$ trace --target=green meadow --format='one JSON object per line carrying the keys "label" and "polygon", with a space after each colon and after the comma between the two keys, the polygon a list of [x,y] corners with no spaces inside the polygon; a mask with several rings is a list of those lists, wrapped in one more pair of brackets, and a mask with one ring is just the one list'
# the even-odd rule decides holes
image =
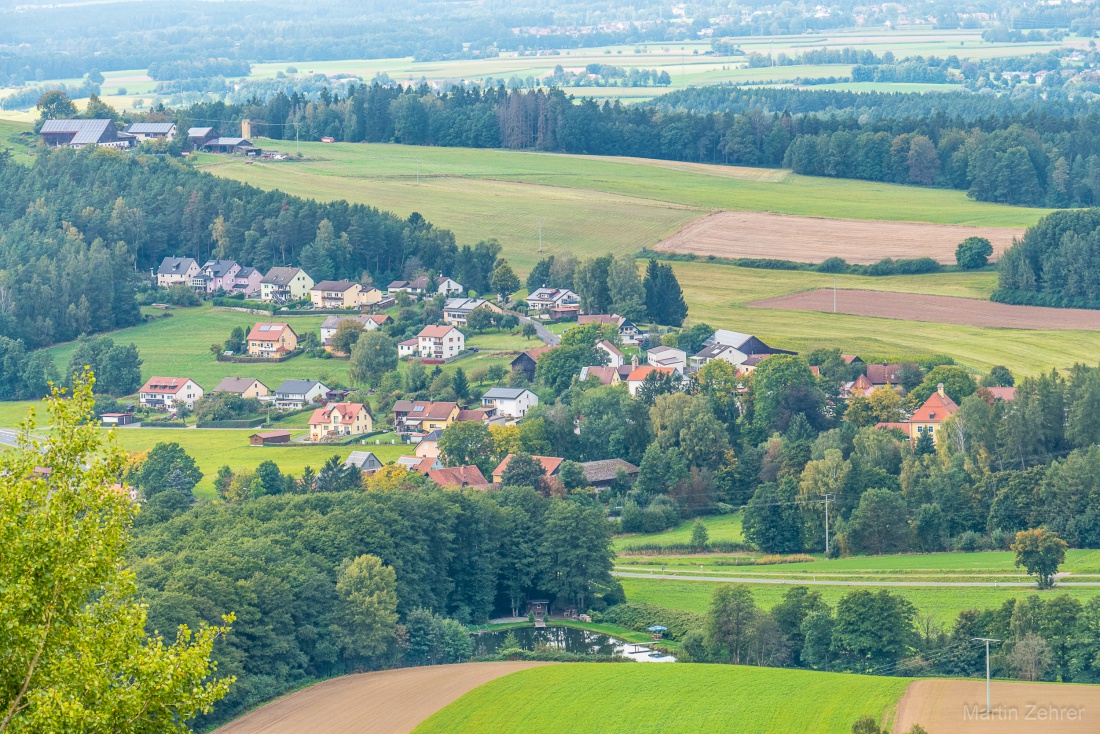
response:
{"label": "green meadow", "polygon": [[[685,545],[690,543],[695,519],[681,522],[674,528],[660,533],[617,536],[613,542],[613,548],[618,552],[628,551],[635,545],[641,543],[648,545]],[[741,513],[734,514],[706,516],[699,518],[707,529],[709,541],[743,542]]]}
{"label": "green meadow", "polygon": [[769,668],[689,664],[580,664],[540,666],[511,674],[482,685],[430,717],[414,730],[416,734],[480,734],[485,731],[503,734],[598,732],[605,734],[691,734],[707,731],[747,734],[848,734],[855,719],[869,715],[886,724],[891,720],[897,703],[911,680]]}

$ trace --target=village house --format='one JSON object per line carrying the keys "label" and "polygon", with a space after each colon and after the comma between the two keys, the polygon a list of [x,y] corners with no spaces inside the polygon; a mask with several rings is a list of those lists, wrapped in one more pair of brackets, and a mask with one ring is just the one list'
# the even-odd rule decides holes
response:
{"label": "village house", "polygon": [[437,293],[443,295],[448,298],[456,297],[461,295],[465,289],[461,284],[451,278],[440,275],[436,279]]}
{"label": "village house", "polygon": [[315,308],[332,309],[355,309],[375,304],[382,300],[383,296],[382,291],[372,287],[364,288],[360,283],[344,280],[339,281],[325,280],[315,284],[309,291],[310,299]]}
{"label": "village house", "polygon": [[632,369],[626,380],[628,390],[631,396],[636,396],[640,388],[648,375],[652,373],[655,373],[677,377],[678,373],[674,368],[670,367],[647,365],[643,365]]}
{"label": "village house", "polygon": [[482,395],[482,406],[495,410],[497,415],[509,418],[518,419],[524,417],[529,409],[538,405],[538,396],[529,389],[521,388],[492,387]]}
{"label": "village house", "polygon": [[291,436],[290,431],[285,429],[274,430],[255,433],[249,436],[249,442],[250,446],[260,446],[284,444],[289,443]]}
{"label": "village house", "polygon": [[523,373],[528,382],[533,382],[535,378],[537,363],[540,356],[550,350],[553,347],[542,347],[534,349],[525,350],[512,360],[510,367],[512,371],[519,371]]}
{"label": "village house", "polygon": [[66,147],[74,149],[81,149],[87,146],[123,149],[129,148],[135,140],[134,136],[119,131],[111,119],[56,119],[44,121],[40,132],[43,142],[50,147]]}
{"label": "village house", "polygon": [[[756,354],[747,357],[736,369],[736,373],[742,376],[750,374],[766,359],[772,356],[772,354]],[[811,373],[815,368],[811,367]]]}
{"label": "village house", "polygon": [[438,458],[409,456],[399,456],[395,463],[399,466],[410,472],[415,472],[427,476],[429,472],[435,469],[443,468],[441,463]]}
{"label": "village house", "polygon": [[199,274],[200,268],[197,262],[192,258],[165,257],[158,268],[156,276],[158,287],[167,288],[180,284],[189,286],[192,279]]}
{"label": "village house", "polygon": [[460,410],[458,404],[454,402],[440,402],[397,400],[393,407],[393,423],[394,431],[398,433],[417,433],[426,434],[437,429],[445,429],[456,422]]}
{"label": "village house", "polygon": [[681,374],[685,372],[687,365],[687,354],[682,350],[665,346],[657,346],[648,350],[646,354],[647,364],[657,367],[665,367],[670,368]]}
{"label": "village house", "polygon": [[471,465],[462,465],[462,466],[433,469],[427,472],[427,477],[441,487],[448,489],[457,489],[466,488],[487,490],[491,485],[484,477],[478,467]]}
{"label": "village house", "polygon": [[530,311],[540,315],[549,315],[551,311],[579,311],[580,297],[575,293],[566,289],[549,288],[543,287],[535,290],[527,297],[526,302]]}
{"label": "village house", "polygon": [[406,340],[397,343],[398,355],[400,357],[410,357],[418,355],[419,345],[419,341],[416,337],[412,339]]}
{"label": "village house", "polygon": [[880,364],[868,364],[865,375],[870,382],[876,388],[884,387],[901,388],[901,381],[902,365],[898,363],[884,363]]}
{"label": "village house", "polygon": [[[542,465],[547,477],[557,476],[564,459],[559,457],[550,457],[533,455],[532,457]],[[492,472],[492,477],[493,483],[501,483],[503,476],[506,471],[509,464],[514,455],[510,453],[504,457],[504,458]]]}
{"label": "village house", "polygon": [[601,384],[605,386],[618,384],[621,382],[618,368],[613,366],[586,366],[581,368],[579,378],[582,383],[592,378],[596,380]]}
{"label": "village house", "polygon": [[231,286],[229,289],[233,294],[242,293],[247,296],[253,296],[260,293],[263,276],[256,268],[241,266],[232,278]]}
{"label": "village house", "polygon": [[624,474],[627,480],[632,483],[638,476],[639,468],[624,460],[616,458],[581,463],[587,484],[598,490],[602,490],[611,486],[617,479],[620,471]]}
{"label": "village house", "polygon": [[608,360],[607,364],[613,367],[617,368],[623,365],[626,361],[622,352],[613,344],[606,340],[601,340],[595,343],[595,348],[608,356]]}
{"label": "village house", "polygon": [[191,279],[191,286],[197,291],[212,294],[220,291],[231,292],[235,285],[235,276],[242,267],[232,260],[209,260],[200,267],[200,272]]}
{"label": "village house", "polygon": [[503,309],[489,301],[478,298],[474,299],[468,298],[451,298],[446,301],[443,308],[443,318],[445,323],[456,326],[465,326],[467,322],[467,316],[476,309],[483,308],[498,314],[503,314]]}
{"label": "village house", "polygon": [[323,407],[315,410],[309,421],[310,439],[317,442],[340,436],[359,435],[370,433],[373,429],[373,420],[367,408],[361,403],[345,403],[330,403]]}
{"label": "village house", "polygon": [[428,325],[417,334],[419,356],[424,359],[446,360],[457,356],[465,349],[464,336],[462,332],[450,325]]}
{"label": "village house", "polygon": [[331,340],[342,322],[350,321],[359,323],[365,331],[373,331],[391,320],[390,316],[382,314],[365,314],[361,315],[330,315],[322,323],[320,329],[320,337],[322,345],[331,350]]}
{"label": "village house", "polygon": [[207,143],[219,137],[217,130],[212,127],[193,127],[188,129],[188,137],[192,151],[197,151],[202,150]]}
{"label": "village house", "polygon": [[842,388],[840,396],[845,399],[853,397],[868,397],[876,389],[874,386],[864,374],[860,374],[855,380],[846,382]]}
{"label": "village house", "polygon": [[878,423],[876,428],[900,430],[908,435],[911,444],[915,444],[923,434],[931,435],[935,444],[940,441],[940,430],[944,421],[959,410],[958,405],[944,392],[944,386],[941,382],[937,388],[921,406],[913,414],[908,421],[892,423]]}
{"label": "village house", "polygon": [[289,410],[302,409],[307,405],[323,399],[329,392],[329,388],[317,381],[309,380],[286,380],[275,390],[275,407],[280,410]]}
{"label": "village house", "polygon": [[259,322],[254,325],[247,338],[248,344],[248,354],[253,357],[266,358],[271,359],[281,357],[296,350],[298,346],[298,337],[291,327],[285,323],[271,323]]}
{"label": "village house", "polygon": [[595,314],[591,315],[579,315],[577,322],[579,326],[584,326],[589,324],[612,325],[616,327],[624,344],[632,345],[636,344],[640,335],[640,331],[634,323],[624,317],[613,314]]}
{"label": "village house", "polygon": [[134,138],[136,142],[143,142],[149,140],[161,140],[170,141],[174,139],[176,132],[176,125],[171,122],[140,122],[128,124],[123,131]]}
{"label": "village house", "polygon": [[252,157],[259,157],[262,153],[262,149],[254,145],[251,141],[246,138],[240,137],[220,137],[208,141],[202,146],[204,150],[211,153],[241,155]]}
{"label": "village house", "polygon": [[352,451],[344,463],[345,468],[350,468],[354,467],[360,470],[364,474],[372,474],[382,468],[383,464],[372,452],[366,451]]}
{"label": "village house", "polygon": [[301,268],[289,267],[273,267],[261,281],[261,301],[269,303],[286,303],[304,300],[310,297],[310,292],[314,285],[313,279]]}
{"label": "village house", "polygon": [[419,297],[424,295],[428,289],[429,285],[429,280],[428,276],[420,276],[409,281],[403,280],[397,280],[390,283],[387,287],[387,293],[392,296],[399,292],[405,292],[414,297]]}
{"label": "village house", "polygon": [[244,398],[252,398],[259,399],[267,397],[270,392],[266,385],[257,379],[252,378],[227,377],[222,379],[212,391],[212,394],[221,392],[234,394]]}
{"label": "village house", "polygon": [[134,424],[134,414],[131,410],[124,412],[111,412],[103,413],[99,416],[101,423],[104,427],[113,426],[125,426]]}
{"label": "village house", "polygon": [[479,408],[463,409],[461,407],[454,422],[480,422],[484,424],[502,424],[503,419],[498,419],[493,416],[494,411],[486,408]]}
{"label": "village house", "polygon": [[139,391],[140,404],[153,410],[174,411],[181,405],[193,410],[195,402],[203,396],[204,392],[200,386],[189,378],[175,377],[151,377],[142,387]]}
{"label": "village house", "polygon": [[735,367],[741,367],[749,357],[757,355],[784,354],[797,354],[795,352],[773,348],[767,345],[756,337],[748,334],[726,330],[718,330],[705,341],[702,350],[691,357],[690,364],[692,370],[697,370],[714,359],[723,359]]}
{"label": "village house", "polygon": [[442,429],[435,429],[423,436],[420,441],[416,443],[416,447],[414,452],[417,457],[426,458],[437,458],[439,455],[438,441],[442,434]]}

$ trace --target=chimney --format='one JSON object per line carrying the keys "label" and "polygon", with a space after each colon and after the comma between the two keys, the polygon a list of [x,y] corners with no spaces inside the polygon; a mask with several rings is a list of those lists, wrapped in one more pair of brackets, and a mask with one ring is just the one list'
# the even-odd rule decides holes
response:
{"label": "chimney", "polygon": [[942,383],[938,383],[937,390],[937,391],[941,397],[942,398],[946,397],[944,388],[944,384],[941,382]]}
{"label": "chimney", "polygon": [[637,369],[639,365],[639,359],[637,354],[634,354],[631,359],[631,363],[632,369]]}

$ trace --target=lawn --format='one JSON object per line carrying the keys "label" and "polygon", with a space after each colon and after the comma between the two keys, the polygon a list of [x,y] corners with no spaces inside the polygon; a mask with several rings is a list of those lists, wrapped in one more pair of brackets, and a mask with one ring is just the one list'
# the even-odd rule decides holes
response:
{"label": "lawn", "polygon": [[673,734],[709,731],[745,734],[847,734],[856,719],[867,714],[888,723],[910,680],[768,668],[688,664],[666,665],[588,663],[539,667],[504,676],[474,689],[418,726],[415,734],[454,734],[492,732],[499,734],[598,732],[605,734]]}
{"label": "lawn", "polygon": [[412,448],[399,443],[374,445],[374,439],[367,439],[369,445],[337,446],[283,446],[251,447],[247,441],[252,430],[179,429],[161,429],[127,428],[114,431],[121,447],[129,451],[145,451],[162,442],[177,442],[195,459],[204,476],[194,492],[200,497],[214,497],[213,481],[219,468],[225,464],[234,470],[253,469],[265,460],[274,461],[284,473],[299,475],[304,467],[310,466],[316,471],[334,454],[345,460],[352,450],[370,450],[384,463],[392,462],[400,455],[412,452]]}
{"label": "lawn", "polygon": [[[674,528],[660,533],[625,535],[617,537],[613,542],[613,546],[616,551],[626,551],[638,543],[666,545],[685,545],[690,543],[694,520],[689,520],[681,523]],[[709,541],[722,541],[743,542],[741,513],[732,514],[708,516],[700,518],[707,529]]]}

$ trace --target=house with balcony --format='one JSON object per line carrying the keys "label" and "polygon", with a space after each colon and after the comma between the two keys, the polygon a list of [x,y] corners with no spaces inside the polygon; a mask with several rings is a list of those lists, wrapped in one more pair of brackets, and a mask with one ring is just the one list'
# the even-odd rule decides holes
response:
{"label": "house with balcony", "polygon": [[232,292],[235,286],[235,276],[241,270],[241,266],[232,260],[209,260],[200,267],[200,273],[191,279],[191,285],[195,290],[209,294],[215,293],[219,291]]}
{"label": "house with balcony", "polygon": [[139,404],[154,410],[175,412],[181,405],[192,410],[196,401],[203,397],[204,391],[199,385],[189,378],[177,377],[151,377],[139,390]]}
{"label": "house with balcony", "polygon": [[307,405],[322,400],[330,392],[329,388],[322,383],[312,380],[286,380],[275,390],[275,407],[280,410],[293,410],[303,408]]}
{"label": "house with balcony", "polygon": [[458,356],[465,348],[463,333],[453,326],[447,325],[428,325],[417,335],[419,356],[423,359],[447,360]]}
{"label": "house with balcony", "polygon": [[261,301],[269,303],[286,303],[304,300],[310,297],[310,291],[314,286],[314,281],[302,268],[290,267],[273,267],[261,281]]}
{"label": "house with balcony", "polygon": [[518,419],[523,417],[529,409],[538,405],[538,396],[529,389],[521,388],[493,387],[484,393],[482,399],[482,406],[494,410],[496,415],[508,418]]}
{"label": "house with balcony", "polygon": [[503,309],[491,302],[480,298],[451,298],[445,301],[443,309],[443,319],[445,323],[455,326],[466,326],[468,314],[482,307],[497,314],[504,314]]}
{"label": "house with balcony", "polygon": [[376,288],[363,286],[359,283],[345,280],[337,281],[326,280],[317,283],[310,289],[309,296],[314,308],[331,309],[355,309],[375,304],[381,301],[383,297],[382,292]]}
{"label": "house with balcony", "polygon": [[159,287],[167,288],[181,284],[189,287],[192,279],[199,274],[200,268],[195,259],[184,257],[164,257],[156,273],[156,280]]}
{"label": "house with balcony", "polygon": [[460,411],[458,404],[454,402],[440,402],[397,400],[393,407],[393,424],[395,432],[405,434],[411,433],[426,434],[436,429],[443,430],[457,421]]}
{"label": "house with balcony", "polygon": [[233,294],[242,293],[246,296],[255,296],[261,292],[261,285],[263,278],[263,274],[255,268],[251,267],[241,267],[233,276],[231,287],[227,289]]}
{"label": "house with balcony", "polygon": [[368,410],[362,403],[330,403],[321,408],[315,410],[309,421],[310,437],[311,441],[319,442],[342,436],[359,435],[370,433],[373,429],[373,420]]}
{"label": "house with balcony", "polygon": [[298,337],[291,327],[285,323],[271,323],[259,322],[254,325],[247,338],[249,355],[253,357],[272,359],[281,357],[297,349],[298,343]]}

